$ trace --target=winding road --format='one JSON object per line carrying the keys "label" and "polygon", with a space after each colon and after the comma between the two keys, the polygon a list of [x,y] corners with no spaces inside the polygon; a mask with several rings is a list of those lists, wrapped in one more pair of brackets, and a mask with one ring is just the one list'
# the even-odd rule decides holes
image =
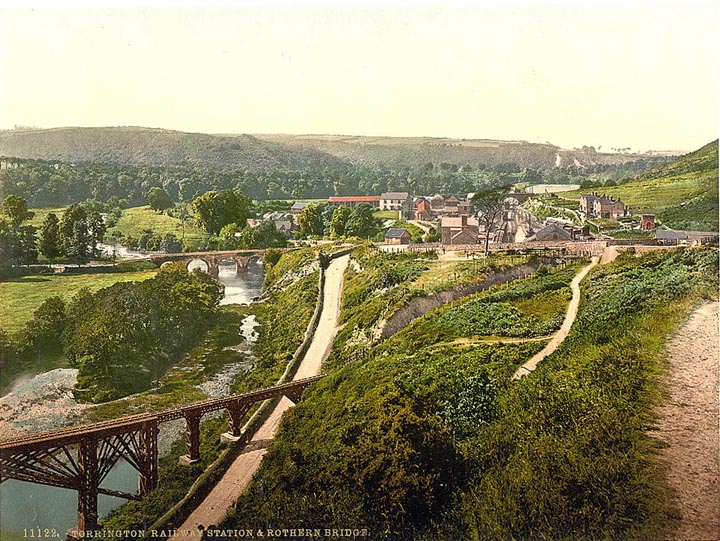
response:
{"label": "winding road", "polygon": [[572,293],[572,298],[569,304],[564,320],[560,329],[552,338],[546,346],[518,369],[513,376],[513,379],[519,379],[534,371],[538,364],[557,349],[567,336],[576,317],[581,297],[580,284],[589,271],[599,262],[599,257],[593,257],[591,263],[582,269],[573,279],[570,284]]}
{"label": "winding road", "polygon": [[[276,433],[283,413],[294,405],[284,396],[264,424],[260,427],[242,453],[238,456],[224,475],[210,493],[179,528],[177,539],[198,539],[197,535],[184,537],[183,532],[193,531],[217,524],[225,517],[228,511],[245,489],[256,472]],[[343,275],[349,261],[349,254],[332,261],[326,271],[322,311],[320,316],[319,323],[308,350],[301,362],[293,381],[319,374],[322,364],[328,355],[337,331]]]}

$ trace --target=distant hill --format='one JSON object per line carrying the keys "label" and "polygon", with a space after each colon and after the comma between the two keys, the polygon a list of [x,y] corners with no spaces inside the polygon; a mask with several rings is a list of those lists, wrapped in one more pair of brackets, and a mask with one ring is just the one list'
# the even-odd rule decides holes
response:
{"label": "distant hill", "polygon": [[216,170],[243,170],[260,171],[314,169],[340,165],[342,160],[317,150],[309,150],[266,141],[247,135],[229,137],[155,129],[128,127],[107,128],[62,128],[42,130],[0,131],[0,156],[72,162],[99,162],[140,165],[188,165],[205,167]]}
{"label": "distant hill", "polygon": [[0,156],[74,162],[103,162],[142,165],[188,165],[205,167],[216,170],[239,170],[262,171],[319,169],[349,165],[359,165],[395,167],[419,167],[429,162],[476,166],[480,165],[493,166],[507,163],[537,169],[572,166],[583,168],[595,165],[624,163],[646,157],[652,154],[606,154],[597,152],[591,147],[573,150],[564,150],[550,144],[536,144],[520,141],[432,138],[372,137],[329,135],[213,135],[134,127],[111,127],[107,128],[65,128],[0,131]]}
{"label": "distant hill", "polygon": [[593,147],[571,150],[564,150],[552,144],[539,144],[522,141],[507,141],[483,139],[462,139],[419,137],[383,137],[324,135],[279,135],[257,134],[256,138],[299,148],[318,150],[350,161],[354,164],[373,165],[418,167],[430,162],[437,164],[441,163],[495,166],[506,163],[515,163],[522,167],[541,169],[570,166],[585,167],[606,164],[623,163],[651,156],[651,154],[615,154],[597,153]]}

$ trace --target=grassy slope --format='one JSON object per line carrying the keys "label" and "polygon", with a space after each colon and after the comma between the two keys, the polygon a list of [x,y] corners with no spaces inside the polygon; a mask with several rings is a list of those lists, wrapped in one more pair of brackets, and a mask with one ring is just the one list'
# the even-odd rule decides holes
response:
{"label": "grassy slope", "polygon": [[[568,300],[564,293],[575,270],[570,268],[547,277],[520,281],[495,293],[481,293],[456,304],[433,311],[370,352],[366,359],[349,364],[329,363],[329,375],[290,414],[254,483],[239,502],[236,514],[226,526],[258,528],[273,524],[283,528],[294,522],[314,523],[321,527],[368,527],[372,538],[415,538],[430,514],[437,513],[452,501],[451,491],[458,486],[461,471],[448,427],[434,411],[445,408],[446,415],[456,404],[446,397],[462,395],[466,379],[480,372],[505,385],[516,366],[542,348],[544,342],[510,344],[457,343],[455,337],[497,334],[497,324],[480,323],[468,332],[452,323],[440,330],[434,324],[440,314],[458,314],[477,300],[514,302],[519,309],[529,308],[525,316],[554,315],[565,310]],[[409,269],[413,258],[360,254],[364,270],[358,274],[351,272],[344,290],[342,321],[358,323],[352,298],[358,295],[363,274],[370,285],[376,282],[373,259],[379,259],[384,267]],[[419,272],[433,272],[426,266],[414,266],[408,280],[415,282]],[[370,318],[364,323],[365,331],[375,322]],[[393,289],[404,290],[404,284]]]}
{"label": "grassy slope", "polygon": [[26,223],[35,227],[40,228],[46,216],[51,213],[55,213],[59,220],[61,218],[63,213],[67,207],[54,207],[52,208],[31,208],[30,210],[34,213],[34,217]]}
{"label": "grassy slope", "polygon": [[[108,229],[107,235],[119,230],[124,235],[139,238],[145,229],[149,229],[158,234],[173,233],[178,239],[182,238],[182,224],[180,220],[166,214],[160,214],[152,210],[149,205],[124,209],[121,217],[113,228]],[[67,207],[55,207],[53,208],[34,208],[30,209],[36,215],[27,223],[40,228],[45,217],[50,213],[55,213],[60,218]],[[192,218],[185,221],[185,239],[198,241],[206,234],[192,222]]]}
{"label": "grassy slope", "polygon": [[[432,326],[438,315],[432,312],[372,351],[366,359],[335,367],[288,416],[249,491],[239,500],[236,514],[223,525],[235,527],[287,527],[302,522],[324,527],[369,527],[372,539],[603,539],[660,538],[667,533],[663,491],[652,439],[647,433],[657,399],[664,339],[677,327],[692,304],[717,288],[717,252],[712,250],[656,252],[639,258],[625,256],[596,270],[585,286],[584,302],[568,340],[531,376],[513,384],[509,379],[515,365],[542,347],[542,343],[460,345],[441,342],[446,338]],[[557,298],[545,304],[547,280],[531,278],[514,287],[531,295],[514,304],[528,315],[558,312]],[[490,378],[490,387],[466,386],[476,377]],[[513,294],[511,288],[479,298]],[[458,306],[439,309],[439,313],[461,312]],[[452,326],[461,330],[466,321],[458,318]],[[479,327],[470,334],[486,334]]]}
{"label": "grassy slope", "polygon": [[[615,187],[602,188],[602,191],[623,200],[633,214],[649,213],[656,214],[661,221],[673,229],[707,231],[717,231],[718,203],[718,140],[703,147],[670,163],[643,173],[628,182]],[[565,198],[580,198],[581,191],[562,193]]]}
{"label": "grassy slope", "polygon": [[[137,238],[141,236],[144,230],[149,229],[158,234],[173,233],[178,239],[182,238],[182,224],[179,219],[163,214],[156,213],[148,206],[142,206],[140,207],[134,207],[123,210],[122,216],[114,227],[108,230],[108,235],[118,230],[126,236]],[[185,236],[186,240],[198,240],[205,236],[204,232],[193,224],[192,220],[188,219],[185,223]]]}
{"label": "grassy slope", "polygon": [[72,297],[76,292],[83,288],[88,288],[93,291],[109,286],[117,282],[144,280],[152,277],[157,271],[151,270],[132,272],[100,274],[67,274],[27,276],[0,282],[0,321],[4,330],[12,332],[18,330],[31,318],[33,313],[45,299],[54,296],[59,296],[65,299]]}

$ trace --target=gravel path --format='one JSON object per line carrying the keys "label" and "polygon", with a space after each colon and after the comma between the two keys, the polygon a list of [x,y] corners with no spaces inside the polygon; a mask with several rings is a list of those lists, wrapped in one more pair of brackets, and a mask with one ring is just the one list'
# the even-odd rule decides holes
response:
{"label": "gravel path", "polygon": [[719,359],[720,355],[718,324],[718,302],[712,302],[700,307],[667,345],[669,368],[666,381],[667,397],[659,410],[659,429],[656,435],[668,445],[661,453],[661,458],[668,466],[666,481],[674,495],[673,506],[680,518],[674,539],[680,541],[718,540],[720,536],[720,493],[718,485],[719,472],[720,440],[718,428]]}
{"label": "gravel path", "polygon": [[536,367],[539,362],[555,351],[564,340],[568,334],[576,317],[580,301],[580,283],[591,269],[599,262],[598,257],[593,257],[591,263],[582,269],[573,279],[571,283],[572,299],[569,304],[564,320],[560,329],[543,349],[517,370],[513,376],[513,379],[518,379],[532,372]]}
{"label": "gravel path", "polygon": [[[229,509],[243,492],[260,466],[263,458],[277,430],[283,413],[294,404],[284,396],[281,401],[264,424],[260,427],[243,453],[235,460],[226,473],[205,499],[192,513],[179,529],[179,535],[173,539],[198,539],[198,536],[185,536],[183,532],[192,531],[220,523]],[[319,374],[322,363],[327,356],[337,331],[343,273],[349,262],[349,256],[344,256],[332,261],[326,273],[323,308],[318,326],[308,351],[302,361],[294,378],[296,380]]]}

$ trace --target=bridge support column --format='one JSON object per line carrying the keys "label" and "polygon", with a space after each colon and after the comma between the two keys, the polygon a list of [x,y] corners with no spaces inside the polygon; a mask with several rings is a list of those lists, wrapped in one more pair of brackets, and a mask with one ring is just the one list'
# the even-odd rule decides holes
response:
{"label": "bridge support column", "polygon": [[98,508],[97,510],[99,481],[97,448],[98,444],[96,440],[88,440],[79,442],[78,455],[78,464],[80,484],[78,492],[78,518],[77,527],[79,532],[98,530]]}
{"label": "bridge support column", "polygon": [[192,464],[198,462],[200,459],[200,422],[201,414],[194,412],[190,412],[185,416],[186,421],[185,434],[186,438],[187,454],[180,457],[180,462],[184,464]]}
{"label": "bridge support column", "polygon": [[244,273],[248,272],[251,259],[251,257],[246,257],[238,256],[234,258],[236,263],[236,276],[239,276]]}
{"label": "bridge support column", "polygon": [[218,278],[219,280],[219,265],[217,261],[213,259],[208,259],[206,262],[208,266],[208,272],[210,276],[217,280]]}
{"label": "bridge support column", "polygon": [[141,470],[139,474],[138,488],[140,496],[145,496],[157,487],[158,479],[158,433],[159,431],[157,419],[147,423],[139,433]]}
{"label": "bridge support column", "polygon": [[248,403],[241,403],[229,406],[227,409],[229,416],[229,427],[228,432],[221,434],[220,439],[222,443],[233,443],[240,440],[243,434],[242,427],[242,421],[252,405]]}

